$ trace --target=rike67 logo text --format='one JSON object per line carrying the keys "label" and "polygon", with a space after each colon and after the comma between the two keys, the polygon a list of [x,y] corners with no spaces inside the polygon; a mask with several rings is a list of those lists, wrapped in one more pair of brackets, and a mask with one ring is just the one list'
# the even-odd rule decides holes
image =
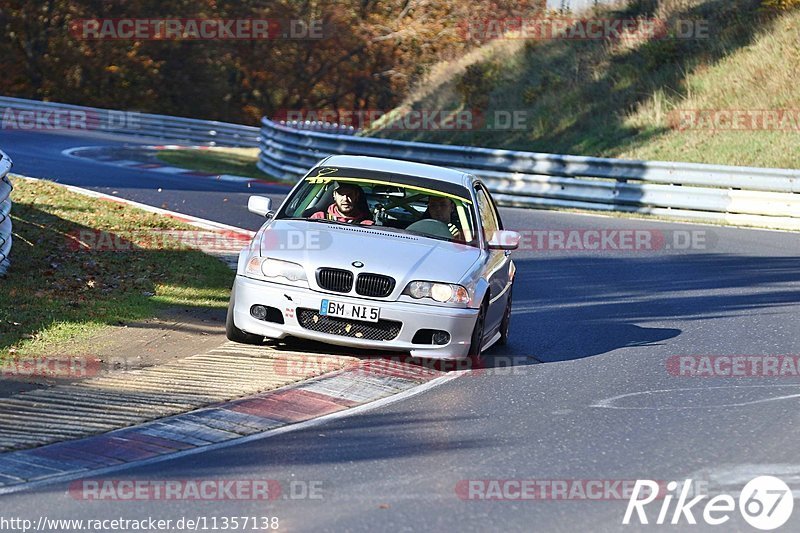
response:
{"label": "rike67 logo text", "polygon": [[[660,508],[656,504],[650,511],[658,510],[657,518],[652,523],[653,515],[648,516],[645,508],[659,497],[659,483],[651,480],[636,480],[622,523],[625,525],[635,524],[637,519],[639,524],[697,524],[697,513],[707,525],[722,525],[730,521],[737,506],[737,500],[730,494],[718,494],[712,497],[702,494],[689,499],[692,492],[692,479],[687,479],[681,486],[675,481],[669,482],[666,487],[668,492],[662,497]],[[794,503],[792,492],[786,483],[776,477],[768,476],[759,476],[748,482],[744,487],[738,497],[738,510],[745,521],[753,527],[764,531],[776,529],[786,523],[792,514]],[[672,505],[676,495],[678,500]]]}

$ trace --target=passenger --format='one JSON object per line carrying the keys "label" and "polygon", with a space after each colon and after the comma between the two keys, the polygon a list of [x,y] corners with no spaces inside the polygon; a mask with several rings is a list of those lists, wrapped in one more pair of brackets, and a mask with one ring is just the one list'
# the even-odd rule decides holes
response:
{"label": "passenger", "polygon": [[431,196],[429,200],[427,210],[425,216],[432,219],[445,223],[454,239],[459,242],[466,242],[461,231],[456,224],[453,223],[452,219],[455,207],[453,201],[444,197]]}
{"label": "passenger", "polygon": [[341,222],[362,224],[363,225],[373,225],[374,222],[371,217],[364,194],[360,186],[351,183],[343,182],[334,182],[333,193],[334,203],[330,205],[326,211],[319,211],[310,216],[311,219],[326,219]]}

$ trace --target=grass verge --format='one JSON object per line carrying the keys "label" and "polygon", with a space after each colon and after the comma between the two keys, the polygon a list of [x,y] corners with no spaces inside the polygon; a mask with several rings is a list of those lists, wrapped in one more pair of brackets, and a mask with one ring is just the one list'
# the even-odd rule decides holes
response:
{"label": "grass verge", "polygon": [[[542,40],[500,39],[489,43],[461,58],[438,66],[403,104],[378,123],[368,135],[418,141],[630,159],[663,160],[783,168],[800,168],[796,119],[786,127],[718,128],[700,124],[682,129],[676,118],[688,111],[703,110],[712,115],[717,111],[787,111],[796,118],[800,91],[800,8],[779,14],[764,10],[761,0],[635,0],[626,7],[599,7],[593,18],[605,19],[657,18],[668,21],[667,28],[675,28],[679,22],[700,21],[708,28],[707,36],[698,32],[696,38],[624,39],[617,42],[598,40]],[[408,129],[393,127],[391,122],[413,110],[456,112],[464,110],[478,110],[487,121],[462,130]],[[510,127],[491,123],[498,114],[520,113],[521,121]]]}
{"label": "grass verge", "polygon": [[248,177],[270,182],[278,182],[277,179],[262,172],[256,165],[259,152],[259,148],[210,148],[202,150],[190,149],[167,150],[159,151],[157,157],[167,164],[186,169],[219,174],[225,174]]}
{"label": "grass verge", "polygon": [[[48,182],[14,178],[13,202],[14,247],[11,255],[12,265],[6,279],[0,280],[0,360],[12,354],[19,356],[51,354],[78,341],[90,341],[92,335],[109,326],[154,316],[161,310],[174,305],[209,309],[226,307],[234,273],[220,261],[199,251],[180,247],[152,236],[163,230],[197,230],[177,221],[121,204],[80,195]],[[106,251],[81,247],[79,241],[84,231],[99,231],[123,238],[131,244],[130,251]]]}

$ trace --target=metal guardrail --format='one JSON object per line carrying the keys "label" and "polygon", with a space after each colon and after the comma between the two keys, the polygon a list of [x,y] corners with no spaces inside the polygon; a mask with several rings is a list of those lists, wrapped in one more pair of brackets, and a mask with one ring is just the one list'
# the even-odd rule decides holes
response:
{"label": "metal guardrail", "polygon": [[485,181],[498,202],[508,206],[543,208],[554,207],[652,214],[663,217],[785,229],[800,230],[800,170],[756,168],[688,163],[638,161],[540,153],[390,140],[295,129],[263,118],[261,130],[259,168],[266,173],[287,180],[295,180],[328,154],[346,154],[394,158],[455,168],[480,176]]}
{"label": "metal guardrail", "polygon": [[10,129],[38,131],[85,130],[158,138],[173,141],[178,141],[225,146],[257,147],[259,131],[257,127],[220,122],[134,112],[113,110],[0,96],[0,115],[3,129]]}
{"label": "metal guardrail", "polygon": [[0,276],[5,274],[10,264],[9,256],[12,244],[12,225],[10,213],[11,207],[11,201],[10,194],[13,188],[8,176],[8,174],[12,166],[12,161],[4,152],[0,151]]}
{"label": "metal guardrail", "polygon": [[320,122],[296,122],[280,124],[264,118],[260,129],[242,125],[141,113],[134,113],[0,96],[0,114],[3,128],[32,129],[83,129],[223,146],[260,146],[259,168],[270,175],[294,181],[325,156],[333,154],[364,155],[402,159],[460,169],[482,177],[500,204],[512,206],[540,208],[554,207],[653,214],[665,217],[800,230],[800,170],[775,169],[684,163],[623,160],[411,142],[357,136],[352,128]]}

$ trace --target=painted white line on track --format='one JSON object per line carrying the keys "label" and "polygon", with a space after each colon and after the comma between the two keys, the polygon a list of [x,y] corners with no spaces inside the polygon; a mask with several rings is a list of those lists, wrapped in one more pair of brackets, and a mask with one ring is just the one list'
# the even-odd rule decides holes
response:
{"label": "painted white line on track", "polygon": [[[147,171],[152,172],[156,172],[166,174],[170,174],[174,175],[183,174],[189,172],[185,169],[177,167],[164,166],[162,167],[158,167],[146,169]],[[117,161],[113,161],[114,166],[119,166]]]}
{"label": "painted white line on track", "polygon": [[69,148],[61,151],[62,155],[76,159],[84,161],[90,161],[94,162],[98,164],[104,164],[103,162],[87,158],[74,155],[74,153],[79,151],[93,149],[98,148],[95,146],[81,146],[77,147]]}
{"label": "painted white line on track", "polygon": [[[62,150],[62,155],[84,161],[89,161],[98,164],[125,168],[129,168],[148,164],[141,161],[119,160],[104,160],[75,154],[84,150],[95,150],[108,148],[103,146],[82,146]],[[199,177],[193,170],[164,164],[147,168],[142,168],[143,171],[172,175],[188,175],[195,178]],[[249,184],[256,183],[266,183],[261,179],[245,176],[225,174],[216,175],[212,173],[203,177],[220,181]],[[154,145],[144,145],[136,147],[142,150],[206,150],[210,147],[199,146]]]}
{"label": "painted white line on track", "polygon": [[246,183],[250,182],[257,181],[252,178],[250,178],[243,176],[224,174],[220,174],[215,179],[222,181],[232,182],[239,183]]}
{"label": "painted white line on track", "polygon": [[725,390],[732,391],[748,389],[766,390],[766,391],[786,388],[797,389],[800,385],[796,383],[786,384],[750,385],[711,386],[700,389],[696,388],[682,388],[649,390],[627,393],[600,400],[588,407],[617,410],[702,410],[725,409],[733,407],[741,407],[783,400],[800,398],[800,391],[790,394],[781,394],[774,396],[744,401],[738,401],[713,405],[691,405],[687,400],[686,405],[668,405],[664,406],[652,405],[638,406],[616,405],[615,402],[628,398],[634,398],[640,396],[646,398],[652,403],[656,395],[674,393],[689,393],[706,392],[712,390]]}
{"label": "painted white line on track", "polygon": [[256,232],[186,214],[167,210],[111,195],[75,186],[54,182],[50,180],[30,177],[16,174],[12,174],[12,177],[33,181],[46,181],[58,185],[78,194],[95,198],[99,198],[132,206],[153,213],[168,216],[183,221],[196,227],[204,229],[228,231],[246,234],[252,237]]}

